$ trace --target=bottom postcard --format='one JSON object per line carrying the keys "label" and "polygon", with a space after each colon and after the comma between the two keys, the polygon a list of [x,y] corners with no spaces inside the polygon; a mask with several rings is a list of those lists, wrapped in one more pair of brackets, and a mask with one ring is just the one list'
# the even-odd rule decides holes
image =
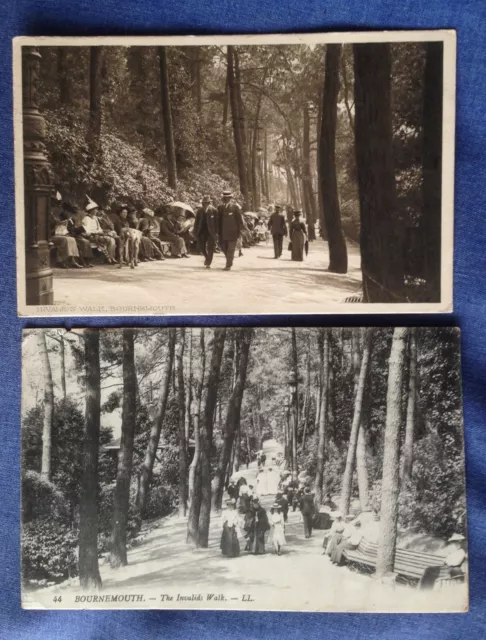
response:
{"label": "bottom postcard", "polygon": [[201,609],[362,612],[462,612],[468,609],[468,565],[459,330],[448,328],[213,328],[25,330],[23,338],[22,391],[22,606],[29,609]]}

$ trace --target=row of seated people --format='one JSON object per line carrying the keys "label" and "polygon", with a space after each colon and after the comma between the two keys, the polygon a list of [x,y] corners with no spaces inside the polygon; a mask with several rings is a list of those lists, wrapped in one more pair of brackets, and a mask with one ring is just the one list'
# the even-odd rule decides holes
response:
{"label": "row of seated people", "polygon": [[195,240],[184,216],[178,216],[176,212],[167,211],[163,217],[157,217],[151,209],[145,208],[139,213],[136,209],[125,204],[119,205],[114,212],[108,213],[102,210],[91,198],[81,215],[70,202],[65,201],[52,208],[52,234],[51,239],[56,248],[58,266],[65,268],[75,268],[92,267],[93,249],[97,250],[108,264],[114,264],[119,260],[121,228],[126,227],[136,228],[142,232],[139,257],[141,261],[164,260],[167,255],[177,258],[189,257],[188,249]]}

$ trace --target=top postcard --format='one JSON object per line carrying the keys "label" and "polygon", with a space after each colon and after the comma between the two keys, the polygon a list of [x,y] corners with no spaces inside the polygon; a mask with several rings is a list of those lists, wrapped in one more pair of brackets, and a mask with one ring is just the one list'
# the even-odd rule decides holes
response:
{"label": "top postcard", "polygon": [[452,310],[454,145],[456,36],[452,30],[284,35],[176,37],[15,38],[14,43],[14,101],[18,303],[20,316],[301,314],[411,312],[448,312]]}

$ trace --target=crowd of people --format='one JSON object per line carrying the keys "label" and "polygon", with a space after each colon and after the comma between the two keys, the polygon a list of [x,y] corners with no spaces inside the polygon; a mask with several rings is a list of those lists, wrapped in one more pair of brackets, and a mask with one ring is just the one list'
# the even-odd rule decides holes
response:
{"label": "crowd of people", "polygon": [[[262,451],[257,453],[258,472],[255,486],[248,484],[244,476],[231,479],[227,488],[229,498],[222,515],[221,553],[227,557],[238,557],[241,553],[241,545],[246,553],[257,555],[266,554],[265,544],[271,544],[274,554],[280,556],[287,542],[286,531],[290,511],[298,512],[305,540],[311,538],[315,527],[321,528],[320,516],[325,515],[327,522],[322,543],[322,553],[334,565],[340,566],[345,564],[345,550],[357,550],[365,535],[372,538],[379,522],[377,514],[367,513],[343,515],[330,498],[326,498],[320,511],[316,511],[315,500],[308,478],[301,474],[296,480],[286,468],[279,469],[282,458],[281,454],[274,456],[266,467],[266,454]],[[452,578],[462,581],[467,572],[467,555],[465,551],[465,537],[455,533],[445,544],[443,565],[427,568],[420,581],[419,588],[433,588],[443,566],[447,566]],[[268,514],[260,499],[270,495],[274,496]]]}
{"label": "crowd of people", "polygon": [[[231,480],[227,488],[229,498],[221,515],[222,521],[221,550],[223,555],[230,557],[239,557],[241,550],[240,541],[244,541],[244,551],[256,555],[264,554],[266,539],[271,542],[275,554],[280,555],[286,543],[285,529],[290,509],[294,512],[298,510],[303,524],[305,538],[311,538],[315,514],[314,497],[309,486],[298,480],[293,480],[290,473],[284,470],[280,470],[278,457],[272,458],[271,462],[265,469],[266,455],[262,453],[257,455],[258,471],[255,486],[248,484],[244,476]],[[268,512],[261,504],[261,497],[273,495],[273,503]]]}
{"label": "crowd of people", "polygon": [[95,253],[107,264],[121,264],[125,259],[122,253],[123,227],[140,230],[139,261],[144,262],[161,261],[168,257],[177,258],[188,258],[193,254],[203,254],[205,268],[211,268],[214,254],[222,252],[226,258],[224,270],[231,271],[236,253],[241,257],[244,249],[273,238],[274,259],[281,258],[284,238],[289,235],[289,247],[292,260],[302,261],[308,250],[307,231],[299,210],[284,215],[282,205],[272,205],[258,213],[243,212],[230,191],[224,191],[219,206],[214,206],[209,196],[204,196],[194,215],[191,207],[184,208],[183,202],[160,206],[156,211],[144,206],[137,207],[124,203],[114,206],[107,212],[88,196],[84,210],[80,212],[73,203],[63,199],[58,192],[53,198],[51,209],[51,240],[56,249],[56,259],[58,267],[79,269],[92,267]]}

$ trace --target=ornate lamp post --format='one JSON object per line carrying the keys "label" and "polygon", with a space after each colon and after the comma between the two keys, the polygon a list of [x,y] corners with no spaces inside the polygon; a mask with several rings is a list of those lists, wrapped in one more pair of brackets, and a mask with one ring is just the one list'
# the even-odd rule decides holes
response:
{"label": "ornate lamp post", "polygon": [[50,201],[52,193],[52,183],[50,166],[46,157],[44,141],[45,133],[45,121],[38,108],[38,87],[41,56],[37,49],[32,47],[22,47],[23,115],[24,186],[25,245],[26,257],[26,304],[31,305],[53,305],[53,277],[50,264],[49,227],[50,217]]}

